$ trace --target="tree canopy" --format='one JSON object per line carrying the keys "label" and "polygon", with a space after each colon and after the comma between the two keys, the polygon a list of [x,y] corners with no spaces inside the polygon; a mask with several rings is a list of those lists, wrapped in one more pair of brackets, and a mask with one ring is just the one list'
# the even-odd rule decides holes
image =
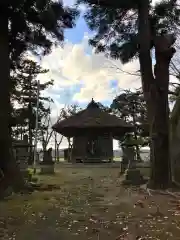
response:
{"label": "tree canopy", "polygon": [[[126,63],[133,59],[138,57],[139,48],[138,31],[138,8],[140,3],[141,5],[142,0],[132,1],[134,0],[125,1],[121,1],[116,4],[114,1],[110,1],[106,0],[102,1],[90,0],[79,0],[78,3],[83,3],[88,4],[88,8],[84,15],[86,21],[91,30],[94,30],[96,33],[94,37],[89,41],[92,46],[96,48],[96,52],[104,52],[108,58],[109,57],[119,59],[124,63]],[[153,6],[151,4],[149,13],[151,33],[151,49],[154,45],[154,37],[165,32],[171,33],[175,32],[180,22],[179,18],[180,14],[180,10],[175,0],[169,1],[162,1]]]}
{"label": "tree canopy", "polygon": [[114,99],[111,105],[111,109],[113,113],[120,117],[120,118],[133,125],[134,129],[133,133],[129,133],[124,135],[119,141],[120,145],[125,145],[126,147],[130,146],[135,148],[137,160],[141,160],[140,155],[140,149],[139,147],[148,145],[148,127],[147,114],[147,110],[142,91],[143,90],[139,89],[136,91],[124,90],[123,92]]}
{"label": "tree canopy", "polygon": [[9,44],[10,56],[11,60],[15,63],[20,55],[26,51],[31,51],[36,54],[45,54],[49,52],[53,44],[57,44],[63,42],[64,38],[64,29],[69,28],[73,28],[75,24],[75,20],[78,15],[77,9],[65,8],[61,1],[41,0],[32,0],[28,1],[20,0],[16,1],[10,0],[12,1],[8,1],[8,5],[1,3],[0,6],[4,13],[7,13],[6,17],[8,18],[9,26]]}

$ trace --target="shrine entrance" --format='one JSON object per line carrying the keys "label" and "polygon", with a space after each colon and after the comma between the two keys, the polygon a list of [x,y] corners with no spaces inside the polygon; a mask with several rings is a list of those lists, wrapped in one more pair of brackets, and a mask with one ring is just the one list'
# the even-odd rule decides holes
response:
{"label": "shrine entrance", "polygon": [[100,157],[100,150],[98,144],[99,146],[98,142],[98,138],[92,137],[88,139],[87,142],[87,157],[90,158],[95,158]]}

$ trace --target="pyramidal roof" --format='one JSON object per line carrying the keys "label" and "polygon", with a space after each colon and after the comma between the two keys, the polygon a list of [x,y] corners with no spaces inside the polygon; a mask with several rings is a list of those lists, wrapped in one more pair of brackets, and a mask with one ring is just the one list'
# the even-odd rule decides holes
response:
{"label": "pyramidal roof", "polygon": [[57,122],[57,123],[53,125],[53,129],[57,132],[61,134],[66,136],[66,132],[69,132],[70,129],[72,137],[76,129],[77,129],[77,131],[81,129],[85,130],[86,129],[97,129],[95,130],[102,128],[107,131],[111,131],[114,129],[118,130],[119,129],[123,129],[126,131],[130,131],[131,128],[132,130],[132,126],[128,124],[123,120],[114,115],[112,115],[102,110],[96,102],[92,99],[92,100],[87,106],[87,108],[68,118]]}

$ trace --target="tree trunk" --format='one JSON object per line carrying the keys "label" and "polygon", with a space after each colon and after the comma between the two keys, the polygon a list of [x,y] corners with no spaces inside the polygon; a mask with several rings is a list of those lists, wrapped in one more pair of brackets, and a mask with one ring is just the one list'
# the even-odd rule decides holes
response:
{"label": "tree trunk", "polygon": [[0,182],[0,194],[3,194],[3,192],[8,186],[12,186],[16,190],[20,189],[24,185],[23,178],[22,178],[18,167],[13,157],[12,151],[10,131],[10,125],[9,127],[11,109],[10,104],[10,68],[9,51],[8,28],[8,17],[0,11],[0,20],[1,24],[0,31],[0,54],[1,76],[0,101],[0,130],[0,168],[3,173],[3,177]]}
{"label": "tree trunk", "polygon": [[71,162],[71,164],[74,159],[72,159],[73,143],[73,141],[71,144],[71,138],[68,137],[67,139],[68,141],[68,162]]}
{"label": "tree trunk", "polygon": [[55,162],[57,162],[57,142],[55,140],[55,144],[54,155]]}
{"label": "tree trunk", "polygon": [[150,135],[151,141],[150,145],[151,153],[150,152],[151,160],[150,158],[152,172],[150,182],[150,186],[153,188],[167,188],[169,184],[170,180],[170,169],[169,144],[168,109],[168,97],[169,75],[169,65],[168,61],[163,58],[159,53],[156,46],[156,58],[157,63],[156,74],[156,80],[154,77],[152,71],[152,61],[150,53],[152,37],[150,32],[149,19],[149,0],[145,0],[140,2],[139,9],[139,41],[140,45],[139,56],[143,90],[145,99],[147,104],[148,116],[149,123],[150,129]]}
{"label": "tree trunk", "polygon": [[47,146],[45,140],[43,138],[42,142],[43,156],[43,162],[46,157],[47,153]]}
{"label": "tree trunk", "polygon": [[32,149],[33,140],[32,125],[33,127],[32,120],[32,107],[30,102],[28,105],[29,120],[28,125],[29,142],[29,143],[31,147],[30,146],[29,159],[28,164],[31,165],[33,164],[33,156],[34,158],[33,153],[33,147]]}
{"label": "tree trunk", "polygon": [[139,145],[137,145],[135,146],[136,150],[136,158],[137,162],[142,162],[142,158],[141,158]]}
{"label": "tree trunk", "polygon": [[142,159],[141,158],[139,145],[137,143],[138,139],[137,126],[136,122],[135,115],[132,115],[133,123],[134,127],[135,125],[134,132],[134,138],[136,142],[135,148],[136,150],[136,158],[137,162],[142,162]]}
{"label": "tree trunk", "polygon": [[150,99],[151,91],[151,86],[154,82],[154,78],[152,70],[151,46],[151,40],[152,40],[150,31],[149,18],[149,0],[140,1],[140,2],[138,10],[138,23],[139,43],[139,57],[141,76],[142,82],[142,86],[145,100],[147,105],[148,113],[148,118],[150,122],[151,116],[151,97]]}
{"label": "tree trunk", "polygon": [[[57,141],[57,137],[56,140],[56,160],[58,163],[60,159],[59,158],[59,148],[62,142],[63,138],[63,135],[58,143]],[[57,136],[57,135],[56,134],[56,136]]]}
{"label": "tree trunk", "polygon": [[58,163],[60,159],[59,158],[59,145],[58,143],[56,150],[56,160]]}
{"label": "tree trunk", "polygon": [[155,43],[155,49],[156,63],[154,71],[156,83],[154,87],[154,94],[152,99],[153,109],[153,116],[151,132],[152,154],[152,166],[150,186],[154,188],[164,188],[164,189],[168,188],[171,184],[172,177],[171,176],[170,148],[169,129],[169,106],[168,101],[169,79],[169,65],[172,57],[174,53],[174,49],[171,46],[172,44],[166,36],[161,36],[156,38]]}
{"label": "tree trunk", "polygon": [[180,163],[179,158],[180,160],[180,148],[179,150],[180,142],[180,95],[179,95],[176,100],[175,104],[171,113],[170,126],[170,138],[171,158],[172,176],[175,182],[180,182],[180,178],[179,169]]}

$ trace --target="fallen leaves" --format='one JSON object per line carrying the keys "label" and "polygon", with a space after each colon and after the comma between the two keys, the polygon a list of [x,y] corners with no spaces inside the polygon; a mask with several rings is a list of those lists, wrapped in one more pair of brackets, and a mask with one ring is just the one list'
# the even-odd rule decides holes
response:
{"label": "fallen leaves", "polygon": [[[0,238],[4,239],[8,236],[15,240],[21,240],[26,238],[20,238],[20,232],[26,229],[28,234],[30,234],[37,230],[45,236],[52,236],[49,227],[61,238],[62,230],[68,240],[79,238],[80,240],[89,239],[96,240],[101,239],[106,240],[110,239],[115,240],[141,240],[156,239],[173,240],[180,235],[180,197],[175,199],[165,195],[155,195],[148,196],[137,188],[125,189],[120,185],[120,179],[118,183],[116,178],[117,174],[114,173],[117,169],[99,169],[93,168],[93,171],[82,168],[81,170],[66,169],[69,173],[64,181],[64,184],[59,187],[57,186],[58,178],[63,174],[55,175],[56,179],[51,179],[56,187],[50,193],[38,191],[26,199],[20,196],[14,205],[8,208],[8,213],[4,211],[4,217],[0,218]],[[51,186],[53,184],[48,184],[44,178],[44,184]],[[37,240],[38,238],[32,238],[30,239]]]}

